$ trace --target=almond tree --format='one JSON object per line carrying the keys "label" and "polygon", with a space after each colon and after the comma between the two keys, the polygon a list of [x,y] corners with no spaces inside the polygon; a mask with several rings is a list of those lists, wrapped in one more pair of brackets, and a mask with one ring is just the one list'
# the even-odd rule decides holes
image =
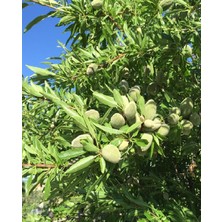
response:
{"label": "almond tree", "polygon": [[23,177],[27,179],[24,185],[24,207],[27,198],[39,189],[43,196],[41,211],[37,214],[23,213],[24,221],[120,221],[124,222],[133,221],[145,222],[150,221],[200,221],[200,18],[200,0],[194,0],[124,0],[74,0],[70,1],[40,0],[32,0],[23,2],[23,7],[34,7],[36,3],[49,8],[49,13],[39,16],[28,24],[25,30],[26,32],[43,19],[51,17],[60,19],[57,25],[64,27],[64,31],[69,33],[69,37],[65,43],[58,43],[63,47],[64,51],[55,62],[48,62],[48,68],[44,69],[27,65],[33,72],[32,77],[23,79]]}

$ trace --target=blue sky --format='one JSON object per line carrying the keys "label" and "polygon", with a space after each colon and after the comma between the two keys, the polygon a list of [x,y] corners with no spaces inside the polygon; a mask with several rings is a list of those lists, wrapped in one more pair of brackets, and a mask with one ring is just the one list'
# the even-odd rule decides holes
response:
{"label": "blue sky", "polygon": [[[34,73],[24,65],[29,65],[39,67],[47,67],[47,65],[41,63],[46,61],[46,58],[55,56],[59,56],[62,52],[63,49],[58,47],[57,39],[64,44],[68,38],[69,33],[63,33],[66,27],[55,27],[59,20],[60,19],[54,18],[47,18],[34,26],[27,32],[22,34],[22,74],[25,76],[29,76]],[[37,4],[33,4],[32,6],[25,7],[22,11],[22,30],[24,30],[27,24],[39,15],[43,15],[49,12],[52,9],[45,7],[41,6]],[[55,62],[55,60],[52,61]]]}

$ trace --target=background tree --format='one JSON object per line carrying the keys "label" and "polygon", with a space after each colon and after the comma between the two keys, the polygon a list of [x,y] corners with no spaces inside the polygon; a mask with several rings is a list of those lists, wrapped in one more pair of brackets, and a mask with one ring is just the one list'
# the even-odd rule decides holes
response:
{"label": "background tree", "polygon": [[[39,216],[44,222],[58,219],[68,221],[200,221],[200,1],[183,0],[171,1],[138,0],[134,1],[90,0],[61,1],[47,0],[33,0],[23,3],[23,8],[35,2],[52,9],[47,15],[38,17],[27,25],[26,31],[45,17],[56,17],[61,19],[56,26],[64,26],[65,31],[71,33],[66,43],[60,43],[65,51],[59,58],[59,63],[49,63],[49,67],[45,69],[29,66],[34,73],[31,77],[23,80],[23,176],[29,178],[24,186],[25,196],[31,194],[37,186],[42,186],[45,203],[45,208]],[[65,47],[68,43],[72,44],[69,50]],[[28,221],[27,217],[25,213],[24,220]]]}

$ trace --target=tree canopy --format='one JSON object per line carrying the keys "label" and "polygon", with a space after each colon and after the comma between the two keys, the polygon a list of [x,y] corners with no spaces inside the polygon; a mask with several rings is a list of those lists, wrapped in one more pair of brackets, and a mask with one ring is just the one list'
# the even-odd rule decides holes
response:
{"label": "tree canopy", "polygon": [[[53,55],[47,62],[48,68],[44,69],[27,65],[34,72],[30,78],[23,78],[23,149],[22,153],[23,175],[27,180],[24,184],[24,191],[23,217],[24,221],[120,221],[124,222],[133,221],[145,222],[150,221],[200,221],[200,150],[200,81],[201,77],[200,64],[200,0],[194,0],[92,0],[57,1],[53,0],[32,0],[23,2],[23,7],[33,7],[36,3],[49,8],[50,12],[36,18],[27,25],[25,32],[44,19],[51,17],[59,18],[58,26],[64,27],[64,31],[69,33],[69,37],[65,43],[58,42],[65,52],[60,55]],[[38,199],[41,209],[37,214],[27,210],[28,197],[39,191],[43,195]]]}

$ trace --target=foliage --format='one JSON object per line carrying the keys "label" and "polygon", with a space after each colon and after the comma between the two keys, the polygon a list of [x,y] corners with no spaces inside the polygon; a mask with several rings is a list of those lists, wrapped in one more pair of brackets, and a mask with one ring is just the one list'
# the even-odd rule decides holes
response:
{"label": "foliage", "polygon": [[26,32],[43,19],[50,17],[60,18],[57,26],[62,26],[70,35],[65,44],[58,42],[65,49],[58,61],[53,61],[56,57],[51,58],[47,69],[28,66],[33,72],[32,77],[23,79],[23,150],[22,154],[23,164],[23,176],[28,178],[25,184],[25,196],[33,195],[37,186],[42,186],[43,202],[45,207],[40,214],[24,214],[24,221],[124,221],[137,221],[141,222],[152,221],[200,221],[200,47],[200,1],[184,0],[144,0],[127,1],[117,0],[92,1],[88,0],[57,1],[53,0],[31,0],[25,2],[23,7],[34,7],[33,3],[49,7],[51,11],[46,15],[42,15],[30,22],[25,29]]}

